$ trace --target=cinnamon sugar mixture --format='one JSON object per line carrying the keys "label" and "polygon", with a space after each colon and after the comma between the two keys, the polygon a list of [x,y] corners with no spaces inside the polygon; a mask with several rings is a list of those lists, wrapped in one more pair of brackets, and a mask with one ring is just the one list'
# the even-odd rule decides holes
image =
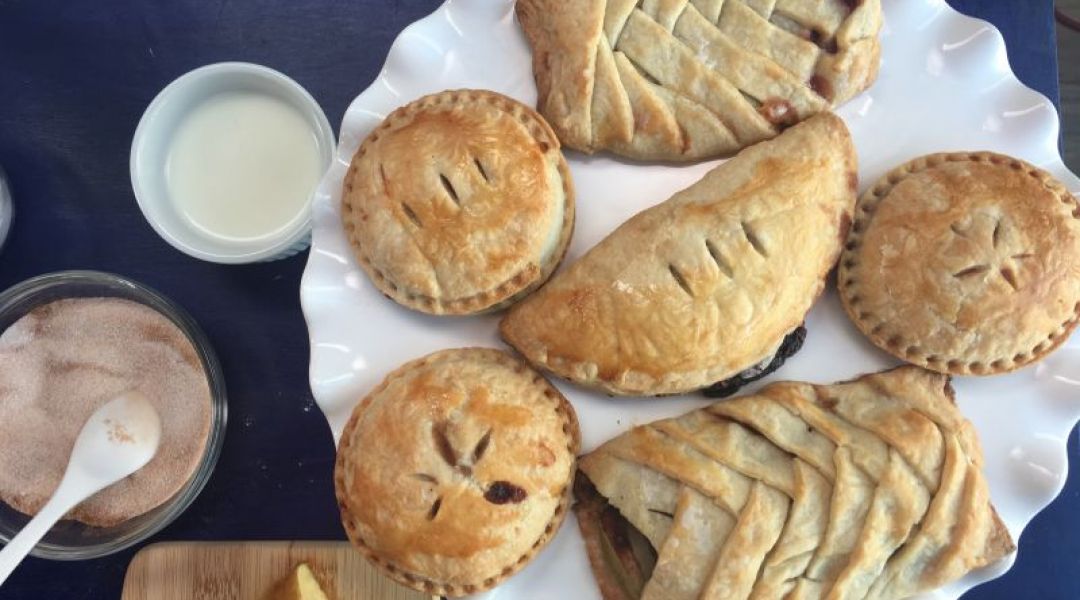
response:
{"label": "cinnamon sugar mixture", "polygon": [[192,344],[177,326],[155,310],[132,301],[113,298],[80,298],[55,301],[32,310],[0,335],[0,500],[29,515],[38,512],[59,483],[75,440],[84,423],[98,407],[124,391],[137,390],[150,399],[161,417],[162,437],[157,455],[141,470],[83,502],[68,516],[91,525],[110,526],[138,516],[164,503],[190,479],[202,457],[209,433],[211,402],[208,380]]}

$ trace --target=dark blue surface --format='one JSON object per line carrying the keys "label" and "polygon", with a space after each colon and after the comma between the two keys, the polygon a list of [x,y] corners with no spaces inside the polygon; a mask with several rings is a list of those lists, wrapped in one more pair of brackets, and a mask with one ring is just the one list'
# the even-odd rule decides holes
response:
{"label": "dark blue surface", "polygon": [[[128,176],[128,146],[140,115],[157,91],[177,76],[199,65],[228,59],[263,63],[294,77],[315,96],[336,128],[349,101],[373,80],[395,35],[406,25],[434,9],[437,0],[297,0],[273,2],[0,1],[0,164],[8,171],[16,205],[14,228],[0,259],[0,288],[31,276],[60,269],[89,268],[118,272],[151,285],[186,307],[207,331],[223,363],[230,393],[230,419],[223,455],[209,486],[187,512],[153,540],[316,539],[343,538],[333,498],[331,477],[333,450],[328,427],[312,401],[307,382],[308,346],[297,291],[305,255],[266,265],[230,267],[198,262],[172,249],[151,230],[136,207]],[[969,593],[966,598],[1080,598],[1080,476],[1072,476],[1060,498],[1033,521],[1021,539],[1018,563],[1008,575]],[[993,22],[1004,32],[1013,69],[1029,85],[1057,101],[1057,76],[1050,0],[950,0],[958,9]],[[117,598],[132,551],[80,564],[28,560],[0,591],[0,599]],[[1070,458],[1078,456],[1075,430],[1070,442]]]}

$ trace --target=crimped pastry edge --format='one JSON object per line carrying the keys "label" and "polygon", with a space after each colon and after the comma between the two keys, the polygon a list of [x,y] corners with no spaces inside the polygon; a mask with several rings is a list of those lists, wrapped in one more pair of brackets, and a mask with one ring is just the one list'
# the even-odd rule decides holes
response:
{"label": "crimped pastry edge", "polygon": [[[550,277],[565,256],[572,236],[575,220],[575,204],[574,189],[569,169],[558,138],[546,120],[535,110],[507,96],[489,90],[457,89],[426,95],[394,110],[367,136],[352,157],[342,185],[342,224],[354,256],[362,268],[380,291],[402,306],[421,312],[434,315],[470,315],[498,311],[516,302],[541,285]],[[563,188],[563,220],[556,245],[543,265],[530,264],[497,286],[471,296],[446,300],[427,295],[408,292],[388,274],[374,266],[349,223],[350,206],[347,193],[354,172],[353,163],[365,154],[383,132],[392,128],[402,119],[410,119],[416,114],[436,106],[465,104],[474,102],[489,104],[516,118],[533,136],[538,143],[554,151],[558,157],[557,166]]]}
{"label": "crimped pastry edge", "polygon": [[858,283],[852,269],[856,266],[855,258],[861,247],[861,237],[876,211],[877,205],[888,196],[892,189],[907,177],[948,162],[982,162],[1022,171],[1039,182],[1065,204],[1073,206],[1072,216],[1080,220],[1080,201],[1049,173],[1021,159],[990,151],[934,153],[915,158],[894,168],[877,180],[858,200],[855,211],[855,218],[841,254],[837,275],[837,286],[842,305],[849,318],[870,341],[883,350],[904,361],[936,372],[959,375],[992,375],[1010,372],[1038,361],[1051,353],[1067,340],[1080,322],[1080,297],[1076,302],[1072,316],[1046,335],[1045,339],[1029,350],[1014,353],[1012,357],[1001,357],[988,361],[966,361],[957,357],[928,356],[917,348],[896,340],[901,334],[894,329],[873,331],[874,327],[862,318],[853,301]]}
{"label": "crimped pastry edge", "polygon": [[[500,350],[480,347],[467,347],[438,351],[408,362],[391,372],[357,404],[343,430],[335,460],[334,474],[335,496],[341,515],[342,524],[352,545],[383,574],[402,585],[422,592],[444,596],[458,597],[491,589],[524,568],[553,538],[563,523],[572,501],[572,482],[577,469],[577,457],[581,443],[580,429],[574,408],[549,381],[522,361]],[[526,552],[495,575],[476,583],[458,584],[438,581],[404,569],[380,557],[377,552],[365,543],[352,524],[354,517],[348,507],[343,493],[344,475],[353,433],[360,416],[377,396],[388,386],[389,382],[414,369],[425,367],[462,354],[467,354],[511,368],[517,373],[532,373],[534,385],[542,388],[545,397],[555,402],[554,410],[563,418],[562,430],[567,437],[567,450],[570,454],[571,461],[567,479],[560,494],[561,498],[542,534]]]}

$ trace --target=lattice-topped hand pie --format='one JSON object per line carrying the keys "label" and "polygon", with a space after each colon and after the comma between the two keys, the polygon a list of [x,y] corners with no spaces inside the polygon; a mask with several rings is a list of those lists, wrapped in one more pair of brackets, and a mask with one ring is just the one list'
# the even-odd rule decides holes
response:
{"label": "lattice-topped hand pie", "polygon": [[1010,554],[1015,547],[992,506],[982,468],[983,458],[973,427],[955,408],[947,376],[908,366],[833,385],[776,382],[755,395],[736,398],[678,417],[635,428],[580,459],[575,510],[604,600],[729,598],[792,599],[898,599],[933,589]]}
{"label": "lattice-topped hand pie", "polygon": [[409,363],[394,371],[356,407],[341,437],[335,469],[335,487],[343,523],[350,540],[378,569],[402,584],[437,595],[460,596],[488,589],[523,568],[553,537],[566,516],[580,435],[574,409],[552,385],[522,362],[494,349],[469,348],[441,351]]}
{"label": "lattice-topped hand pie", "polygon": [[825,113],[792,128],[777,138],[747,149],[674,197],[631,218],[574,264],[512,310],[500,324],[503,337],[533,363],[573,381],[618,394],[653,395],[686,392],[721,382],[722,389],[730,378],[753,378],[768,368],[780,350],[790,351],[805,315],[824,287],[824,279],[839,254],[855,201],[856,177],[855,155],[846,128],[838,117]]}
{"label": "lattice-topped hand pie", "polygon": [[724,155],[777,134],[783,128],[846,101],[870,85],[877,75],[880,49],[877,35],[881,25],[880,0],[517,0],[517,13],[533,51],[533,68],[539,94],[538,107],[567,146],[588,152],[604,149],[639,159],[688,160]]}
{"label": "lattice-topped hand pie", "polygon": [[501,94],[480,90],[455,90],[424,97],[394,111],[366,138],[354,156],[344,180],[341,220],[359,263],[382,292],[403,306],[433,314],[470,314],[503,308],[544,282],[560,263],[570,240],[574,219],[574,196],[569,171],[553,131],[535,111]]}
{"label": "lattice-topped hand pie", "polygon": [[1009,371],[1041,359],[1064,342],[1080,321],[1080,205],[1063,185],[1046,172],[1018,159],[988,152],[936,154],[915,159],[889,172],[860,198],[854,224],[839,269],[839,291],[846,310],[861,331],[878,346],[904,360],[940,372],[982,375]]}

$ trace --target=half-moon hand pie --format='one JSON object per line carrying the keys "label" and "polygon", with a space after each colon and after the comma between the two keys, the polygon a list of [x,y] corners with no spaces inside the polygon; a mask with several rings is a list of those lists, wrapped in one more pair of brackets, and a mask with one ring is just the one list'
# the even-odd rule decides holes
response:
{"label": "half-moon hand pie", "polygon": [[776,138],[748,148],[672,198],[634,216],[542,288],[513,308],[501,322],[501,335],[532,363],[574,382],[620,395],[656,395],[682,393],[720,383],[727,393],[735,391],[723,383],[737,376],[744,380],[759,376],[798,341],[804,317],[823,289],[826,276],[840,252],[855,201],[856,159],[848,132],[840,118],[826,113],[793,127]]}

